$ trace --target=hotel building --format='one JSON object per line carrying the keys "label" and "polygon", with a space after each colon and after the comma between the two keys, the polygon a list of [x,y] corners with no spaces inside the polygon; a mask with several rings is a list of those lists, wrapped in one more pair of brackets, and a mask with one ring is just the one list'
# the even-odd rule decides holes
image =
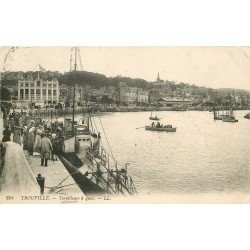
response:
{"label": "hotel building", "polygon": [[45,105],[57,104],[59,101],[59,84],[57,79],[52,79],[52,81],[47,81],[40,79],[38,74],[38,78],[35,80],[19,80],[18,85],[18,102],[21,106],[30,105],[30,104],[35,105],[42,107],[47,106]]}

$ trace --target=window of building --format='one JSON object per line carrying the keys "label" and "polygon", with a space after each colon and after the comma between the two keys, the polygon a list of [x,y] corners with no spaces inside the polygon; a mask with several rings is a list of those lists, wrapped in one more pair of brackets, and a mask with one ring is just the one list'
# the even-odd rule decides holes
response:
{"label": "window of building", "polygon": [[52,85],[53,84],[48,84],[48,87],[51,87]]}
{"label": "window of building", "polygon": [[54,90],[53,91],[53,95],[56,96],[56,92],[58,91]]}
{"label": "window of building", "polygon": [[34,87],[34,83],[31,83],[30,86]]}
{"label": "window of building", "polygon": [[37,95],[40,95],[41,92],[40,89],[37,89],[36,92]]}
{"label": "window of building", "polygon": [[41,85],[40,81],[37,81],[37,85],[36,83],[37,87],[38,87],[42,86]]}
{"label": "window of building", "polygon": [[25,89],[25,94],[29,94],[29,89]]}
{"label": "window of building", "polygon": [[31,94],[34,95],[34,89],[31,89]]}
{"label": "window of building", "polygon": [[51,89],[48,90],[48,95],[51,95]]}
{"label": "window of building", "polygon": [[46,83],[43,83],[43,87],[46,87],[47,86]]}
{"label": "window of building", "polygon": [[25,83],[25,86],[29,86],[29,83]]}
{"label": "window of building", "polygon": [[53,87],[57,87],[57,84],[53,84]]}
{"label": "window of building", "polygon": [[22,88],[20,91],[20,99],[24,99],[24,90]]}
{"label": "window of building", "polygon": [[46,94],[46,89],[43,89],[42,92],[43,96],[47,95]]}

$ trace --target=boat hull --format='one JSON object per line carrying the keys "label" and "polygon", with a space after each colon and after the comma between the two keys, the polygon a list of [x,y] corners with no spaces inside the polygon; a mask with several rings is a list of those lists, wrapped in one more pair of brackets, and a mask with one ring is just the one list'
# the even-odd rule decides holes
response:
{"label": "boat hull", "polygon": [[176,127],[171,128],[159,127],[153,127],[147,126],[146,125],[145,130],[156,131],[158,131],[163,132],[161,131],[170,132],[176,132],[177,127],[176,129]]}
{"label": "boat hull", "polygon": [[221,120],[224,122],[227,122],[234,123],[239,121],[236,119],[228,119],[226,118]]}
{"label": "boat hull", "polygon": [[69,173],[80,188],[85,195],[96,195],[98,194],[103,195],[108,193],[111,194],[106,190],[103,189],[95,183],[93,182],[85,176],[72,164],[66,159],[64,155],[60,154],[57,155]]}
{"label": "boat hull", "polygon": [[222,120],[224,118],[220,117],[214,117],[214,120]]}
{"label": "boat hull", "polygon": [[250,113],[249,113],[245,115],[244,118],[249,119],[250,119]]}
{"label": "boat hull", "polygon": [[153,117],[149,117],[149,120],[157,120],[157,121],[161,119],[159,118]]}

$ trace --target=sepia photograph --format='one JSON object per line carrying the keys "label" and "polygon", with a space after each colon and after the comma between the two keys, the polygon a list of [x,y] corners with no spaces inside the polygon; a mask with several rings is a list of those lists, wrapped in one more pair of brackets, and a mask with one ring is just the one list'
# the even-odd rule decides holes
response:
{"label": "sepia photograph", "polygon": [[233,1],[165,0],[143,1],[90,0],[52,1],[15,1],[1,1],[0,28],[0,207],[1,221],[0,232],[2,249],[17,249],[36,250],[58,249],[62,250],[77,249],[141,250],[163,249],[222,250],[249,250],[248,236],[250,193],[250,69],[249,2],[244,0]]}
{"label": "sepia photograph", "polygon": [[250,47],[180,46],[133,46],[129,47],[115,46],[1,46],[0,51],[1,113],[0,124],[1,137],[0,182],[0,203],[64,203],[243,203],[250,203],[250,157],[249,153],[250,131]]}

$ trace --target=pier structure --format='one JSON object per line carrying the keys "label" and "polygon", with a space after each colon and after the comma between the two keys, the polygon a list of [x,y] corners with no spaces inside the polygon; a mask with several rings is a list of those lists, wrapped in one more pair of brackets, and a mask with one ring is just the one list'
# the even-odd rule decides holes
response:
{"label": "pier structure", "polygon": [[44,195],[52,195],[50,196],[65,195],[84,196],[83,192],[81,190],[70,174],[68,172],[64,166],[59,159],[55,161],[50,160],[49,163],[48,167],[42,167],[41,165],[41,161],[40,157],[31,156],[26,152],[25,151],[25,155],[28,162],[32,170],[32,171],[36,177],[37,177],[39,173],[43,177],[45,177],[45,182]]}
{"label": "pier structure", "polygon": [[[29,155],[25,149],[24,154],[29,165],[35,177],[38,177],[38,175],[45,179],[44,192],[40,195],[47,195],[51,196],[50,203],[60,203],[64,201],[59,199],[59,197],[67,197],[71,196],[78,197],[85,197],[84,193],[81,190],[77,184],[74,180],[71,174],[69,174],[65,167],[59,159],[55,160],[49,160],[49,163],[47,167],[41,166],[41,158],[38,156]],[[2,119],[3,114],[0,110],[0,133],[2,134],[4,128],[3,117]],[[11,136],[11,141],[13,141],[13,133]]]}

